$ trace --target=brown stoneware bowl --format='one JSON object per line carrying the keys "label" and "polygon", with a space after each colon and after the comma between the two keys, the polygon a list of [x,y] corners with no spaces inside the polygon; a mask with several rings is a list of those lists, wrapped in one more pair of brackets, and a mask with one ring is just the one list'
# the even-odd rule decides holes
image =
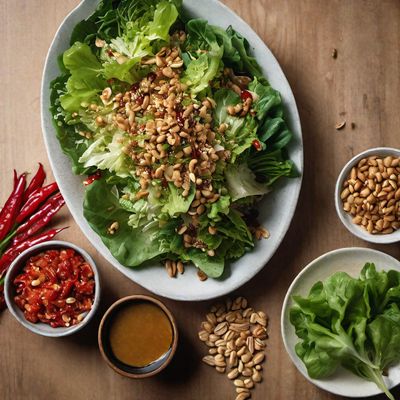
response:
{"label": "brown stoneware bowl", "polygon": [[[156,375],[168,365],[172,359],[176,351],[178,340],[178,332],[176,322],[174,317],[168,308],[160,301],[152,297],[143,295],[132,295],[120,299],[111,305],[106,312],[101,320],[98,332],[98,344],[102,356],[108,365],[117,373],[126,377],[133,378],[144,378]],[[172,331],[172,342],[170,347],[165,354],[155,361],[143,367],[136,367],[130,366],[122,362],[115,357],[112,351],[110,341],[110,327],[115,313],[123,307],[136,302],[149,302],[160,308],[165,314],[171,325]]]}

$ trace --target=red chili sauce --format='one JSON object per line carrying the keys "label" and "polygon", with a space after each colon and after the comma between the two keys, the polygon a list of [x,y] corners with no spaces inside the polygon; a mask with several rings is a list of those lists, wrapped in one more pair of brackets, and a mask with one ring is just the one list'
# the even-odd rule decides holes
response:
{"label": "red chili sauce", "polygon": [[54,327],[68,327],[79,323],[91,308],[93,303],[95,287],[94,275],[91,266],[77,253],[72,249],[63,249],[59,250],[48,250],[30,258],[26,263],[21,274],[14,279],[14,283],[17,294],[14,298],[16,304],[24,313],[25,318],[32,323],[42,322]]}

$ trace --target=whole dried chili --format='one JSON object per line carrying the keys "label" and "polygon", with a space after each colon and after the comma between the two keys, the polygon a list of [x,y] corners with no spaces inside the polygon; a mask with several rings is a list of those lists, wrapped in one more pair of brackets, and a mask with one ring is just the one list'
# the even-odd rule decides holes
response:
{"label": "whole dried chili", "polygon": [[[26,240],[42,228],[49,224],[54,215],[58,212],[65,203],[65,202],[61,194],[55,196],[51,199],[35,214],[26,222],[31,222],[30,226],[26,226],[27,229],[15,236],[12,243],[16,245]],[[39,220],[36,216],[41,213]]]}
{"label": "whole dried chili", "polygon": [[40,162],[39,165],[37,172],[30,182],[24,194],[24,202],[26,202],[30,195],[36,190],[42,186],[46,176],[43,166]]}
{"label": "whole dried chili", "polygon": [[14,259],[20,254],[27,249],[35,245],[52,239],[56,235],[63,230],[68,228],[64,227],[65,228],[53,229],[45,232],[28,239],[14,246],[12,246],[4,253],[0,259],[0,278],[6,270]]}
{"label": "whole dried chili", "polygon": [[57,193],[46,201],[43,205],[22,224],[17,227],[16,233],[17,235],[27,230],[36,222],[44,217],[50,210],[53,206],[53,203],[58,201],[63,198],[62,197],[61,193]]}
{"label": "whole dried chili", "polygon": [[30,196],[26,202],[23,206],[20,212],[17,217],[16,222],[20,223],[24,220],[35,211],[36,211],[40,204],[44,202],[51,194],[58,190],[58,186],[56,182],[55,182],[43,187],[37,188]]}
{"label": "whole dried chili", "polygon": [[23,197],[24,192],[26,184],[26,178],[24,173],[18,178],[17,184],[15,188],[10,195],[0,213],[0,242],[4,239],[11,229],[16,219],[22,203]]}

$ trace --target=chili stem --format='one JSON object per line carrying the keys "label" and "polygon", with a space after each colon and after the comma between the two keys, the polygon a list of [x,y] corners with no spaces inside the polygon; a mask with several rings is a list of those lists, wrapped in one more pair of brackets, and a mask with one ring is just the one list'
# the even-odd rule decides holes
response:
{"label": "chili stem", "polygon": [[10,241],[15,235],[17,231],[15,227],[0,243],[0,256],[1,256],[3,252],[8,245]]}

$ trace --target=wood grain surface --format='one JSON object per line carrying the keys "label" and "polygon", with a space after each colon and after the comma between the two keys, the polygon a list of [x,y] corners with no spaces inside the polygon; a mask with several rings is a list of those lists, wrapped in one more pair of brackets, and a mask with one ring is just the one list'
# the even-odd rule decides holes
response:
{"label": "wood grain surface", "polygon": [[[349,246],[373,247],[400,258],[399,245],[374,246],[357,239],[345,230],[335,214],[333,196],[335,180],[343,164],[355,154],[369,147],[382,146],[399,147],[400,49],[400,1],[391,0],[224,0],[228,5],[253,27],[277,57],[293,89],[301,116],[305,149],[305,169],[302,192],[296,214],[290,229],[278,251],[261,273],[234,294],[244,295],[255,308],[264,310],[270,317],[270,336],[263,382],[253,393],[254,400],[326,400],[340,398],[314,387],[295,369],[284,349],[280,334],[280,310],[286,290],[297,273],[311,260],[329,250]],[[86,248],[94,257],[101,271],[103,283],[102,303],[96,319],[80,333],[68,338],[52,339],[34,335],[17,323],[7,310],[0,315],[0,399],[63,399],[216,400],[234,399],[234,390],[230,381],[199,361],[207,349],[196,339],[199,326],[210,302],[186,303],[165,300],[177,318],[181,335],[178,352],[171,366],[159,376],[144,381],[134,381],[117,375],[101,360],[96,337],[100,317],[111,303],[122,296],[146,292],[111,267],[90,245],[65,209],[56,222],[71,227],[60,238],[72,241]],[[0,0],[0,33],[1,43],[0,70],[0,203],[4,202],[12,184],[12,169],[34,171],[37,161],[42,161],[51,175],[41,133],[39,101],[41,76],[46,53],[58,25],[79,0]],[[336,132],[335,124],[343,120],[348,121],[344,129]],[[337,60],[331,57],[332,48],[337,48]],[[400,389],[395,389],[393,394],[400,399]]]}

